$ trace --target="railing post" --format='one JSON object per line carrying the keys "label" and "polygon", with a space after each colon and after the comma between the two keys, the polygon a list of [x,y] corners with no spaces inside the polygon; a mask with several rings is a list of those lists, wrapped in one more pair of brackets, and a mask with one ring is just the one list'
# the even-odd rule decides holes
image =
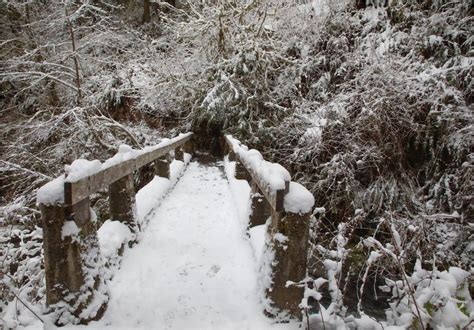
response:
{"label": "railing post", "polygon": [[175,159],[180,161],[184,161],[184,155],[183,148],[181,147],[177,147],[175,150]]}
{"label": "railing post", "polygon": [[[69,314],[83,323],[100,318],[105,311],[107,301],[105,289],[98,274],[98,269],[101,265],[101,256],[96,233],[95,222],[91,220],[90,199],[86,198],[73,205],[68,205],[69,189],[70,185],[66,182],[64,186],[65,196],[65,204],[40,205],[43,227],[43,240],[46,286],[46,297],[47,305],[56,308],[60,316],[57,322],[63,324],[70,322]],[[102,291],[99,296],[103,299],[97,301],[98,306],[91,312],[84,312],[96,295],[96,291]]]}
{"label": "railing post", "polygon": [[155,171],[154,167],[152,163],[150,163],[136,170],[137,176],[134,186],[135,193],[136,192],[137,192],[149,183],[153,179],[155,175]]}
{"label": "railing post", "polygon": [[231,161],[236,161],[236,155],[234,151],[233,152],[232,148],[228,147],[228,160]]}
{"label": "railing post", "polygon": [[[309,242],[309,235],[310,213],[302,214],[297,214],[289,212],[275,212],[272,217],[272,223],[268,229],[270,240],[267,244],[266,249],[270,249],[274,254],[274,258],[269,266],[273,275],[271,287],[267,288],[266,293],[272,303],[272,307],[278,310],[287,311],[293,316],[299,319],[302,318],[301,310],[299,306],[304,294],[304,287],[290,284],[287,282],[291,281],[297,284],[306,277],[307,263],[307,254]],[[267,312],[272,314],[272,310]]]}
{"label": "railing post", "polygon": [[194,139],[192,139],[190,140],[184,144],[184,152],[188,153],[189,154],[193,155],[195,151]]}
{"label": "railing post", "polygon": [[249,228],[256,226],[265,224],[267,220],[272,214],[272,210],[270,205],[258,187],[256,183],[252,182],[251,191],[251,212],[249,222]]}
{"label": "railing post", "polygon": [[235,178],[241,180],[245,180],[250,183],[252,182],[252,178],[250,174],[243,164],[238,160],[236,160],[235,171]]}
{"label": "railing post", "polygon": [[170,179],[170,165],[172,160],[169,154],[167,154],[167,155],[157,159],[154,162],[156,175],[157,175],[164,178]]}
{"label": "railing post", "polygon": [[133,178],[133,174],[129,174],[110,184],[109,189],[110,216],[112,220],[117,220],[127,225],[133,233],[137,233],[139,230],[136,220],[136,213],[135,192]]}
{"label": "railing post", "polygon": [[84,279],[80,254],[80,246],[77,241],[73,241],[71,236],[63,237],[63,228],[67,220],[66,208],[64,204],[49,205],[41,204],[40,208],[42,216],[43,236],[44,259],[46,288],[46,301],[48,306],[53,305],[63,300],[66,295],[70,292],[78,292],[83,284]]}

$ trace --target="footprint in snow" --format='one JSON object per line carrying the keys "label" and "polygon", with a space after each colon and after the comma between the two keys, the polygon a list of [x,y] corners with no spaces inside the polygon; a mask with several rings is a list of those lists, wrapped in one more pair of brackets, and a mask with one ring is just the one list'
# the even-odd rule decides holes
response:
{"label": "footprint in snow", "polygon": [[207,276],[212,277],[213,277],[220,271],[221,267],[217,265],[213,265],[209,270],[207,273]]}
{"label": "footprint in snow", "polygon": [[165,325],[170,326],[174,323],[176,311],[175,310],[171,310],[167,312],[163,317]]}
{"label": "footprint in snow", "polygon": [[[180,295],[178,298],[178,303],[183,307],[189,307],[189,305],[191,302],[191,298],[189,296],[185,295]],[[192,306],[191,308],[193,308]]]}

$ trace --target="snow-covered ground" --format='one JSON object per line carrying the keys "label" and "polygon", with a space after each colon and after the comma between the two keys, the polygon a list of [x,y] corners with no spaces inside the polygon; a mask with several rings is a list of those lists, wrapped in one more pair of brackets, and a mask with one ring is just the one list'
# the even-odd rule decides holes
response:
{"label": "snow-covered ground", "polygon": [[[252,329],[297,329],[299,324],[275,324],[263,315],[258,280],[259,267],[252,246],[246,236],[246,225],[241,221],[227,181],[221,168],[191,162],[172,192],[164,199],[151,217],[138,245],[125,251],[120,269],[110,283],[110,300],[108,308],[103,318],[88,325],[88,329]],[[83,328],[86,326],[69,326],[68,328]]]}

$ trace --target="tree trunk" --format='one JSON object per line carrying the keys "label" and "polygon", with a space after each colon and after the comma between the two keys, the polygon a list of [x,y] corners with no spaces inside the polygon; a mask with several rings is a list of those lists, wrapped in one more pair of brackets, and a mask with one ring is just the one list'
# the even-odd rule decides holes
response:
{"label": "tree trunk", "polygon": [[366,0],[356,0],[356,8],[359,9],[365,9],[367,7]]}
{"label": "tree trunk", "polygon": [[145,23],[149,23],[151,21],[150,6],[150,0],[144,0],[144,4],[143,19],[142,23],[145,24]]}
{"label": "tree trunk", "polygon": [[69,31],[70,36],[72,45],[73,57],[76,79],[77,96],[78,98],[77,103],[80,104],[82,96],[81,89],[81,84],[79,70],[79,64],[77,54],[76,52],[75,37],[71,22],[69,18],[68,12],[66,6],[65,9],[65,13]]}

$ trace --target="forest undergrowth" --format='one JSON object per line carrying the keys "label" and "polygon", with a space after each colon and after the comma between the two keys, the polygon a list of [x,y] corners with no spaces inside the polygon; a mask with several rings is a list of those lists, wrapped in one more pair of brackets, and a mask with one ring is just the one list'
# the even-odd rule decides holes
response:
{"label": "forest undergrowth", "polygon": [[[40,186],[63,172],[63,166],[78,158],[105,159],[113,155],[121,143],[140,148],[182,131],[194,130],[203,145],[219,154],[221,133],[230,133],[248,145],[261,151],[267,159],[282,164],[315,195],[317,207],[313,213],[306,301],[302,304],[308,316],[309,327],[337,325],[362,328],[393,325],[420,329],[473,326],[474,196],[473,61],[474,9],[470,0],[368,1],[368,8],[360,8],[360,1],[184,1],[172,6],[169,2],[152,3],[151,23],[140,24],[142,7],[134,1],[80,1],[62,3],[9,1],[0,2],[1,43],[0,58],[1,111],[0,122],[0,238],[1,246],[0,323],[27,324],[34,317],[21,302],[40,312],[45,290],[42,273],[42,232],[34,195]],[[108,218],[105,195],[97,194],[92,201],[102,222]]]}

